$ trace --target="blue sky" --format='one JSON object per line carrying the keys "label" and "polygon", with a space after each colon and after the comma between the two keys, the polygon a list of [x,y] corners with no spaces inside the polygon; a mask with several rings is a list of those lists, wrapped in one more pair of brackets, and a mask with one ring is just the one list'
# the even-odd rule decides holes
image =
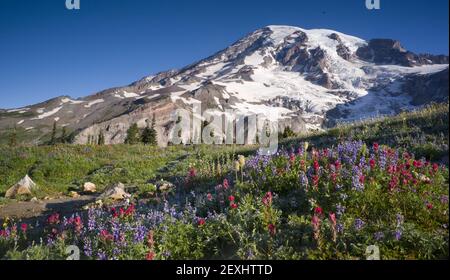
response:
{"label": "blue sky", "polygon": [[65,0],[0,0],[0,108],[10,108],[28,105],[61,95],[76,97],[86,96],[110,87],[125,85],[142,77],[160,71],[181,67],[219,51],[255,29],[272,24],[292,25],[307,28],[329,28],[366,39],[375,38],[392,38],[400,40],[406,48],[416,52],[428,52],[436,54],[448,54],[449,29],[448,0],[381,0],[381,10],[371,12],[365,8],[365,0],[253,0],[171,0],[81,0],[81,9],[77,11],[65,9]]}

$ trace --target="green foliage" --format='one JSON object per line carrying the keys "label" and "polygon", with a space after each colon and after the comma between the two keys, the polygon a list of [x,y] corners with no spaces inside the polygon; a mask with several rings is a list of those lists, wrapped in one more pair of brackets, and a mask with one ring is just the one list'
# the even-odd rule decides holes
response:
{"label": "green foliage", "polygon": [[105,143],[105,137],[103,131],[100,131],[98,138],[98,145],[104,145]]}
{"label": "green foliage", "polygon": [[134,145],[139,143],[140,141],[139,133],[139,129],[136,123],[135,123],[131,125],[131,126],[127,131],[127,135],[125,140],[125,144]]}
{"label": "green foliage", "polygon": [[295,132],[288,126],[284,129],[284,130],[282,134],[280,136],[281,139],[283,139],[295,137],[297,136]]}
{"label": "green foliage", "polygon": [[147,145],[153,145],[153,146],[157,145],[157,133],[155,127],[155,117],[153,117],[151,126],[147,125],[142,134],[141,139],[142,142]]}
{"label": "green foliage", "polygon": [[61,193],[67,193],[71,187],[79,187],[88,181],[95,183],[100,190],[108,185],[119,182],[133,184],[139,182],[145,182],[154,178],[159,174],[159,170],[170,162],[185,154],[184,150],[178,147],[170,147],[163,149],[157,147],[116,145],[106,146],[56,145],[52,146],[32,147],[19,147],[12,149],[5,146],[0,146],[0,193],[4,192],[27,174],[41,187],[36,195],[40,197]]}
{"label": "green foliage", "polygon": [[56,136],[57,130],[57,125],[56,120],[53,124],[52,132],[51,134],[51,138],[49,144],[51,145],[55,145],[57,142]]}
{"label": "green foliage", "polygon": [[63,126],[61,136],[61,140],[60,142],[64,144],[67,143],[67,130],[65,126]]}
{"label": "green foliage", "polygon": [[9,147],[13,147],[17,146],[17,130],[15,126],[14,129],[10,132],[9,141]]}

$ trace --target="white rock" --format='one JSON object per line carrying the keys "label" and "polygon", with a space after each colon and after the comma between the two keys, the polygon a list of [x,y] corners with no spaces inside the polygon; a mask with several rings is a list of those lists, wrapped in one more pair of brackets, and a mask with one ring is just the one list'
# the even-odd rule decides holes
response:
{"label": "white rock", "polygon": [[84,182],[83,190],[84,192],[88,192],[95,193],[96,191],[96,185],[90,182],[86,182],[85,184]]}
{"label": "white rock", "polygon": [[122,183],[118,183],[109,187],[103,192],[99,198],[102,199],[125,200],[124,199],[131,197],[129,196],[131,195],[125,192],[125,187]]}
{"label": "white rock", "polygon": [[19,195],[31,195],[32,191],[37,188],[37,186],[31,179],[27,174],[24,178],[23,178],[17,183],[9,189],[7,191],[5,195],[6,198],[14,198]]}

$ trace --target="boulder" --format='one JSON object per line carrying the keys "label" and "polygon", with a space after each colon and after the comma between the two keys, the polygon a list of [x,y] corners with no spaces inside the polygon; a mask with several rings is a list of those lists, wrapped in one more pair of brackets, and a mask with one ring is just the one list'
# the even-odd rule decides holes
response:
{"label": "boulder", "polygon": [[125,191],[125,187],[122,183],[118,183],[116,184],[109,186],[111,187],[106,188],[104,192],[100,195],[99,199],[108,199],[119,200],[123,200],[130,197],[130,194],[126,193]]}
{"label": "boulder", "polygon": [[80,196],[80,194],[76,193],[78,192],[72,191],[71,190],[70,195],[72,198],[79,198]]}
{"label": "boulder", "polygon": [[15,198],[16,196],[23,195],[31,195],[33,190],[37,188],[37,186],[31,179],[27,174],[24,178],[23,178],[17,183],[9,189],[7,191],[5,195],[6,198]]}
{"label": "boulder", "polygon": [[83,191],[86,192],[95,193],[96,191],[96,185],[90,182],[85,182],[87,183],[84,183],[83,187]]}
{"label": "boulder", "polygon": [[157,188],[157,190],[164,193],[165,192],[169,192],[175,189],[175,185],[170,182],[162,180],[163,181],[159,181],[155,184]]}

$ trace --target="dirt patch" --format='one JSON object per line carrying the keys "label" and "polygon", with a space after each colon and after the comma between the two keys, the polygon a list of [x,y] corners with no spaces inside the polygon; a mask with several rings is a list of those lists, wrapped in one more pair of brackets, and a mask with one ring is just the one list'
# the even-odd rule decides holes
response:
{"label": "dirt patch", "polygon": [[7,217],[17,220],[36,218],[56,212],[60,213],[61,215],[68,214],[81,210],[84,205],[94,202],[97,196],[91,195],[86,195],[78,198],[61,198],[49,200],[44,200],[20,202],[15,202],[9,203],[5,205],[0,205],[0,220],[3,220]]}

